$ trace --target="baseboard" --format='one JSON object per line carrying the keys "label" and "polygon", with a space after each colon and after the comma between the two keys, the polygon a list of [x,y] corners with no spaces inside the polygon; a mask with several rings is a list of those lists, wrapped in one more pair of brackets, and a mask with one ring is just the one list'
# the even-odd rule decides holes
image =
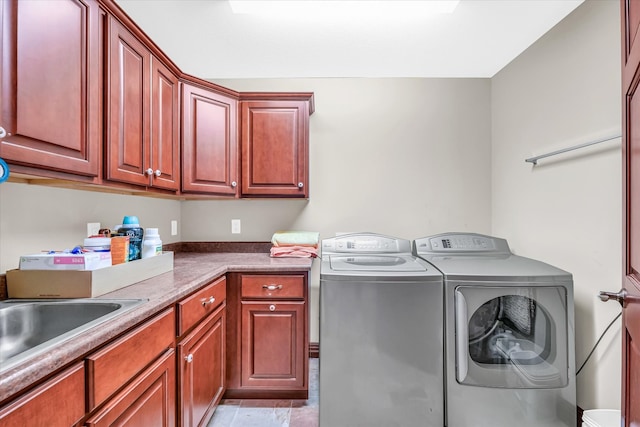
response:
{"label": "baseboard", "polygon": [[577,406],[577,427],[581,427],[582,425],[582,418],[584,410],[581,407]]}
{"label": "baseboard", "polygon": [[315,342],[316,343],[313,342],[309,344],[309,358],[319,358],[319,343]]}

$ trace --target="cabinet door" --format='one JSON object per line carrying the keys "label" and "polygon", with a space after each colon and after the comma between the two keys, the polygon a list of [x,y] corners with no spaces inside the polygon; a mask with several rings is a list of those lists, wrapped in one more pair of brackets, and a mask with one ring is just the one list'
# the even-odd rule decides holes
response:
{"label": "cabinet door", "polygon": [[5,427],[42,426],[53,427],[66,427],[73,425],[85,415],[84,382],[84,371],[82,363],[78,363],[72,367],[59,374],[15,401],[0,409],[0,425]]}
{"label": "cabinet door", "polygon": [[95,0],[33,1],[6,1],[0,2],[0,62],[0,125],[8,134],[0,140],[0,156],[10,163],[92,177],[99,176],[100,153],[102,141],[102,61],[100,9]]}
{"label": "cabinet door", "polygon": [[308,102],[304,101],[242,101],[242,136],[242,196],[259,196],[308,197],[308,123],[309,117]]}
{"label": "cabinet door", "polygon": [[170,349],[148,368],[135,378],[133,382],[116,395],[99,411],[88,419],[85,425],[89,427],[100,427],[123,426],[137,427],[142,426],[167,427],[176,426],[175,405],[175,351]]}
{"label": "cabinet door", "polygon": [[241,302],[241,387],[257,387],[284,388],[289,389],[306,387],[304,374],[306,367],[304,350],[305,328],[305,302],[286,302],[274,300],[270,302],[262,301],[258,302],[246,301]]}
{"label": "cabinet door", "polygon": [[213,414],[215,407],[220,400],[224,392],[225,364],[225,313],[226,307],[224,303],[178,345],[179,363],[179,386],[181,398],[179,416],[182,421],[182,426],[188,427],[205,425]]}
{"label": "cabinet door", "polygon": [[151,138],[150,162],[148,167],[153,171],[152,186],[177,191],[180,185],[179,130],[179,96],[178,79],[171,71],[158,60],[152,57],[152,95],[151,100],[152,106],[151,121],[152,125]]}
{"label": "cabinet door", "polygon": [[141,185],[150,185],[151,176],[147,175],[150,141],[150,124],[149,119],[151,52],[112,16],[109,22],[109,33],[108,112],[108,121],[109,125],[107,145],[107,158],[106,177],[110,180]]}
{"label": "cabinet door", "polygon": [[237,100],[188,84],[183,84],[182,161],[182,192],[190,192],[238,196],[237,104]]}

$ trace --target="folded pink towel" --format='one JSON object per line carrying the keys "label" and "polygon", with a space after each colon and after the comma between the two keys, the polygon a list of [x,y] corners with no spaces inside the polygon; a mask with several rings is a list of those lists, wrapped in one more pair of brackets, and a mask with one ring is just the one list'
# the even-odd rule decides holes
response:
{"label": "folded pink towel", "polygon": [[314,258],[318,256],[317,248],[309,246],[289,246],[279,247],[273,246],[270,252],[271,257],[294,257],[307,258],[312,257]]}

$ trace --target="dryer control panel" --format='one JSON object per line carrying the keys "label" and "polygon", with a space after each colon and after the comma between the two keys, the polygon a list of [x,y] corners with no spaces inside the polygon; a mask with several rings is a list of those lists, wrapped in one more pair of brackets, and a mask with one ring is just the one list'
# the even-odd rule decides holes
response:
{"label": "dryer control panel", "polygon": [[411,253],[411,242],[408,240],[401,239],[370,233],[361,233],[359,234],[349,234],[328,239],[322,240],[322,249],[323,253]]}
{"label": "dryer control panel", "polygon": [[448,233],[415,240],[417,253],[432,252],[444,253],[461,252],[501,252],[510,253],[509,247],[506,240],[498,238],[471,233],[467,234],[463,233]]}

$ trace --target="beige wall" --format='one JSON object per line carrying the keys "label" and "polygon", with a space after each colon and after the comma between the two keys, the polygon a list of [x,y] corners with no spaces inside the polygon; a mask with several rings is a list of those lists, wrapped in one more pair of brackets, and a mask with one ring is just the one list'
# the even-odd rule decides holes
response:
{"label": "beige wall", "polygon": [[[269,240],[275,231],[285,229],[319,231],[321,238],[334,237],[336,232],[370,231],[410,239],[448,230],[472,230],[485,233],[490,232],[490,82],[486,79],[300,79],[224,80],[217,83],[239,90],[314,91],[316,111],[310,118],[310,201],[282,200],[188,201],[182,204],[182,240]],[[311,339],[318,342],[318,300],[319,262],[315,262],[312,272]],[[242,219],[242,235],[230,234],[233,218]]]}
{"label": "beige wall", "polygon": [[[618,290],[621,285],[621,162],[620,139],[542,160],[534,167],[524,162],[525,158],[619,133],[621,128],[619,9],[618,1],[587,1],[492,79],[492,232],[508,239],[513,250],[522,255],[540,259],[573,273],[575,286],[576,362],[579,367],[602,332],[621,309],[616,303],[601,303],[596,297],[599,290]],[[583,408],[620,408],[620,323],[619,319],[605,337],[587,365],[577,378],[578,404]]]}
{"label": "beige wall", "polygon": [[83,244],[88,222],[100,222],[103,227],[111,228],[121,223],[124,215],[138,215],[142,227],[157,227],[164,244],[180,241],[180,235],[170,236],[170,221],[180,219],[180,201],[125,195],[111,194],[6,182],[0,185],[0,273],[18,267],[20,255],[39,252],[43,250],[62,250]]}

